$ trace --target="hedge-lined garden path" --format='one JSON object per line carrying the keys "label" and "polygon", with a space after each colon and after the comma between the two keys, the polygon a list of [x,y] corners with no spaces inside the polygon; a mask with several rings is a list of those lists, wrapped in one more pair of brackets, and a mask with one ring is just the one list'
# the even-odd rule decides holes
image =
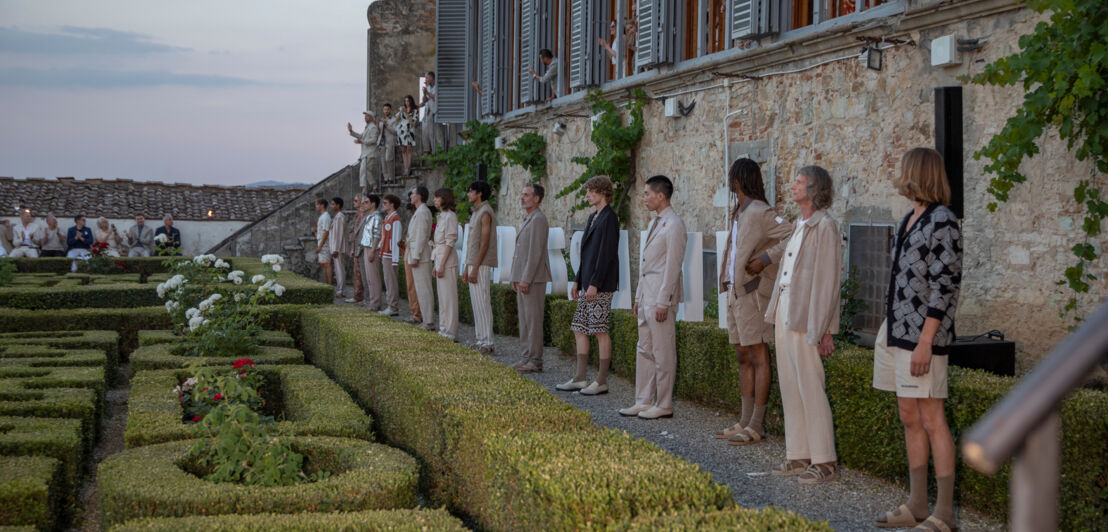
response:
{"label": "hedge-lined garden path", "polygon": [[[772,506],[792,510],[810,519],[828,521],[833,528],[844,531],[880,530],[873,525],[877,517],[903,503],[907,497],[906,489],[855,470],[842,468],[842,481],[818,485],[799,485],[794,478],[775,477],[769,473],[771,467],[785,459],[784,436],[770,433],[766,443],[747,447],[733,447],[713,437],[715,432],[736,422],[738,415],[675,398],[674,418],[649,421],[619,416],[616,410],[634,404],[634,382],[619,376],[609,375],[609,394],[592,397],[556,391],[553,386],[572,377],[575,362],[556,348],[547,346],[544,355],[544,372],[526,376],[548,388],[552,393],[577,407],[590,412],[595,423],[618,429],[653,442],[661,448],[701,467],[712,474],[716,481],[731,487],[736,503],[749,508]],[[960,530],[1005,530],[1005,524],[974,511],[957,508]],[[511,365],[518,360],[519,338],[496,335],[493,359]],[[475,341],[473,326],[461,323],[457,340],[467,346]],[[401,300],[401,321],[410,318],[405,300]],[[595,368],[589,367],[590,382],[595,376]]]}
{"label": "hedge-lined garden path", "polygon": [[97,467],[106,457],[124,451],[124,431],[127,421],[127,408],[130,391],[130,380],[132,373],[129,363],[121,363],[119,367],[119,382],[115,383],[105,392],[105,409],[102,417],[99,439],[93,451],[87,478],[81,488],[78,513],[76,513],[73,525],[83,532],[101,532],[99,497],[97,486]]}

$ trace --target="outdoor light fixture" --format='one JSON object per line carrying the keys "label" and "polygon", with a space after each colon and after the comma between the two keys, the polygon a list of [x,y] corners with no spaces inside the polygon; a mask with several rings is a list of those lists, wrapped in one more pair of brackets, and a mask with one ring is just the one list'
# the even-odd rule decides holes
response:
{"label": "outdoor light fixture", "polygon": [[209,217],[209,218],[213,216],[213,210],[209,209],[207,212],[207,217]]}
{"label": "outdoor light fixture", "polygon": [[859,57],[860,61],[869,69],[880,71],[883,65],[883,53],[881,49],[871,46],[867,46],[861,53]]}

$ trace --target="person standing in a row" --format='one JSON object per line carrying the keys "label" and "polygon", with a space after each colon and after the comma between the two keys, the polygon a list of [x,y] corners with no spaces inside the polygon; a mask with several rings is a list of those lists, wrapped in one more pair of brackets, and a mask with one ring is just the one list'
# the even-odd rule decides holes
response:
{"label": "person standing in a row", "polygon": [[456,203],[453,192],[450,188],[439,188],[434,195],[435,206],[439,211],[433,237],[434,246],[431,257],[434,267],[432,274],[436,280],[438,299],[439,327],[438,332],[444,337],[454,340],[457,333],[459,309],[457,289],[458,265],[458,255],[455,247],[459,234],[459,226],[456,213]]}
{"label": "person standing in a row", "polygon": [[786,462],[772,468],[774,475],[797,476],[800,483],[807,484],[838,480],[840,476],[835,448],[832,414],[825,388],[825,375],[821,356],[830,356],[834,349],[832,335],[838,332],[840,310],[841,237],[836,222],[826,211],[832,204],[833,190],[831,177],[825,169],[817,166],[807,166],[800,169],[790,187],[793,201],[799,206],[801,214],[787,243],[765,318],[775,323],[775,348],[785,427]]}
{"label": "person standing in a row", "polygon": [[379,246],[385,292],[384,308],[378,314],[394,316],[399,316],[399,303],[398,266],[401,261],[401,253],[400,246],[402,231],[402,225],[400,217],[397,211],[401,204],[400,198],[393,194],[389,194],[383,197],[382,203],[385,211],[382,228],[382,232]]}
{"label": "person standing in a row", "polygon": [[547,219],[540,206],[545,194],[544,188],[535,182],[524,185],[521,195],[521,205],[526,213],[517,234],[511,272],[511,285],[516,294],[520,343],[522,347],[519,361],[512,366],[520,373],[530,373],[541,372],[543,367],[543,317],[547,283],[551,281],[551,275],[547,247],[549,228]]}
{"label": "person standing in a row", "polygon": [[491,273],[493,268],[497,267],[497,246],[496,215],[489,203],[491,188],[487,182],[475,181],[468,186],[467,198],[472,205],[470,220],[466,233],[466,266],[461,280],[469,284],[470,298],[473,309],[476,340],[474,348],[484,354],[493,354],[493,322],[491,304]]}
{"label": "person standing in a row", "polygon": [[681,270],[687,243],[687,233],[683,220],[670,205],[674,187],[668,176],[656,175],[647,180],[644,189],[644,202],[648,210],[657,214],[650,226],[643,248],[640,267],[640,278],[637,288],[633,310],[638,322],[638,335],[636,368],[635,405],[619,410],[620,415],[651,419],[672,417],[672,395],[676,374],[676,351],[675,320],[678,307],[683,298]]}
{"label": "person standing in a row", "polygon": [[[555,386],[558,391],[578,391],[585,396],[608,393],[607,376],[609,371],[612,345],[609,333],[609,320],[613,297],[619,286],[619,263],[618,250],[620,234],[618,217],[609,205],[614,197],[614,186],[607,176],[595,176],[585,183],[585,198],[594,210],[589,216],[581,243],[580,262],[575,281],[570,289],[571,298],[578,302],[571,324],[576,346],[576,373],[569,381]],[[595,382],[588,384],[587,371],[590,347],[589,336],[596,336],[599,350],[599,369]]]}
{"label": "person standing in a row", "polygon": [[406,240],[406,260],[411,269],[415,293],[422,316],[421,328],[431,331],[435,330],[434,321],[434,295],[432,289],[431,240],[432,232],[432,215],[425,202],[429,199],[428,189],[420,184],[411,192],[409,197],[415,211],[409,222]]}
{"label": "person standing in a row", "polygon": [[359,261],[363,278],[362,283],[364,291],[363,298],[363,307],[374,312],[381,308],[382,294],[382,285],[380,269],[379,250],[382,237],[382,216],[379,210],[381,199],[375,194],[370,194],[361,202],[366,212],[365,220],[360,233],[356,234],[357,244],[356,248],[358,255],[355,260]]}
{"label": "person standing in a row", "polygon": [[335,297],[342,298],[346,279],[345,272],[345,259],[349,252],[347,239],[346,220],[343,210],[344,202],[342,198],[337,196],[332,199],[331,207],[334,212],[328,236],[332,259],[332,265],[335,281]]}

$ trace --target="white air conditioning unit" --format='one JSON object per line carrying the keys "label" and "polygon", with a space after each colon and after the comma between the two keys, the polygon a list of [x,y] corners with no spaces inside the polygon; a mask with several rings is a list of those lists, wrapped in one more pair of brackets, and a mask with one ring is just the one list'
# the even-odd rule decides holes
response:
{"label": "white air conditioning unit", "polygon": [[944,66],[961,64],[961,62],[957,48],[957,41],[954,35],[946,35],[933,40],[931,44],[931,66]]}

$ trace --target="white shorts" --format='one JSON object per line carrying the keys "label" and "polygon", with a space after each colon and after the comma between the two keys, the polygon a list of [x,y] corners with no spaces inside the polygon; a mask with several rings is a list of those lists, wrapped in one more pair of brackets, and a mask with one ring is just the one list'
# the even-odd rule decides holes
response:
{"label": "white shorts", "polygon": [[323,244],[317,254],[317,261],[322,264],[327,263],[332,263],[332,258],[330,248],[328,244]]}
{"label": "white shorts", "polygon": [[911,375],[910,367],[912,352],[902,348],[886,345],[887,323],[883,322],[879,330],[875,343],[873,388],[886,391],[895,391],[898,397],[913,398],[933,398],[946,399],[948,395],[948,380],[947,376],[948,356],[944,355],[932,356],[928,373],[917,377]]}

